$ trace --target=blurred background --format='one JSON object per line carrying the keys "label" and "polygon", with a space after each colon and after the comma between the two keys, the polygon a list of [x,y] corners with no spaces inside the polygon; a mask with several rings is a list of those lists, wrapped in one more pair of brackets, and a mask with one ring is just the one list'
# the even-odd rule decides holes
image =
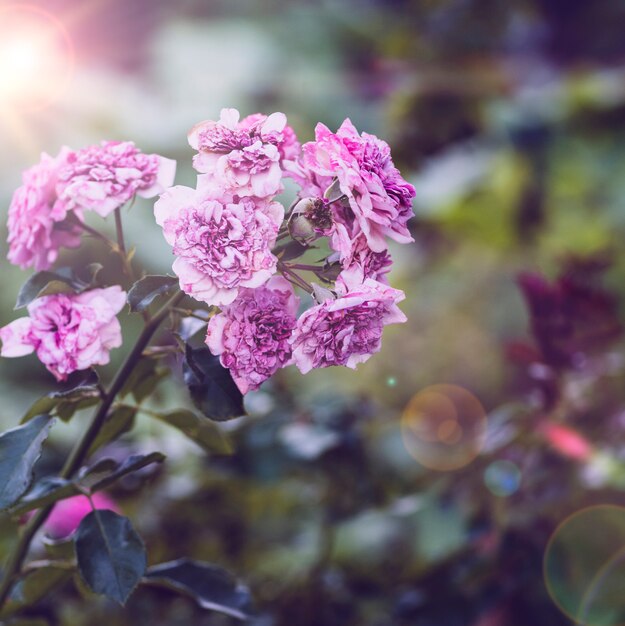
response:
{"label": "blurred background", "polygon": [[[249,416],[223,426],[232,444],[232,454],[209,454],[144,415],[109,455],[163,449],[169,456],[164,468],[121,483],[110,492],[146,539],[152,563],[184,556],[213,561],[231,570],[249,586],[255,599],[253,626],[555,626],[577,623],[610,626],[625,623],[624,566],[619,555],[625,545],[625,364],[621,334],[625,280],[625,4],[618,0],[168,0],[44,0],[25,3],[0,2],[0,209],[4,243],[6,211],[22,170],[66,144],[76,149],[103,139],[133,140],[144,152],[157,152],[178,161],[177,183],[194,182],[186,131],[199,120],[216,119],[222,107],[236,107],[243,113],[283,111],[303,142],[312,139],[317,120],[334,129],[348,116],[359,129],[388,140],[398,167],[415,188],[414,245],[391,249],[396,261],[390,283],[406,292],[407,324],[386,329],[382,352],[356,370],[321,370],[302,377],[292,367],[246,399]],[[86,624],[227,625],[237,621],[196,608],[190,600],[147,589],[137,592],[123,611],[68,584],[62,593],[41,601],[32,614],[61,626]],[[0,426],[12,427],[36,398],[53,388],[51,376],[32,358],[0,361]],[[137,259],[150,272],[170,272],[172,258],[145,200],[126,213],[127,240],[137,247]],[[11,76],[1,45],[10,40],[11,11],[30,11],[34,20],[55,32],[55,48],[46,52],[45,70],[26,40],[20,40],[23,63]],[[57,426],[41,471],[57,469],[88,416]],[[0,325],[13,320],[15,296],[27,274],[5,262],[0,273]],[[148,400],[154,409],[190,405],[177,380],[162,384]],[[64,256],[69,264],[108,259],[96,241]],[[128,341],[138,330],[132,320],[123,326]],[[0,540],[6,547],[14,529],[4,527]]]}

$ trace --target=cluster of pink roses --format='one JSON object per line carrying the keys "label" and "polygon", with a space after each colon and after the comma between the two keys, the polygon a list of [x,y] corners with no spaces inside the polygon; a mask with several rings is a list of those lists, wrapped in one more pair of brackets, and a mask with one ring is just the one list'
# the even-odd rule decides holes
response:
{"label": "cluster of pink roses", "polygon": [[[387,238],[403,244],[413,241],[407,227],[414,190],[394,166],[388,145],[374,136],[358,132],[347,119],[335,134],[319,123],[314,140],[301,146],[282,113],[251,115],[241,120],[237,110],[223,109],[219,120],[199,123],[189,132],[189,143],[197,152],[192,162],[198,173],[196,187],[172,186],[176,163],[157,155],[143,155],[130,143],[107,142],[75,152],[64,148],[55,159],[44,155],[40,163],[26,172],[9,209],[9,260],[23,267],[50,268],[61,248],[79,245],[85,210],[106,216],[136,195],[151,197],[160,194],[153,211],[174,256],[173,269],[185,294],[220,310],[208,321],[206,344],[228,370],[242,393],[255,389],[279,369],[293,363],[304,373],[314,368],[342,365],[353,368],[379,350],[384,325],[406,321],[397,304],[405,295],[388,285],[387,274],[392,263],[387,247]],[[37,299],[29,307],[29,316],[0,329],[3,356],[18,356],[34,351],[59,381],[73,371],[108,362],[108,351],[122,343],[117,316],[127,297],[118,286],[75,294],[56,294]],[[321,238],[327,238],[332,254],[314,266],[293,261]],[[275,198],[284,191],[283,179],[290,176],[302,189],[288,211]],[[293,286],[300,287],[311,295],[314,303],[298,317],[300,303]],[[311,273],[325,285],[307,281]]]}
{"label": "cluster of pink roses", "polygon": [[[130,200],[136,195],[149,198],[157,195],[173,184],[176,162],[154,154],[147,155],[140,152],[132,142],[107,141],[74,152],[65,146],[55,158],[43,154],[41,161],[23,174],[23,183],[13,195],[8,214],[8,261],[25,268],[33,267],[37,270],[48,270],[56,260],[61,247],[76,247],[80,244],[85,211],[93,211],[104,217]],[[64,381],[74,371],[108,363],[110,350],[122,344],[121,329],[116,316],[126,303],[126,294],[117,285],[106,289],[94,289],[78,294],[53,294],[36,299],[28,307],[29,316],[19,319],[0,329],[3,357],[16,357],[35,352],[40,360],[59,381]]]}
{"label": "cluster of pink roses", "polygon": [[[186,294],[221,309],[208,323],[206,343],[229,370],[242,393],[255,389],[279,369],[294,362],[303,373],[315,368],[339,365],[354,367],[379,350],[384,325],[406,321],[397,304],[405,294],[388,286],[385,276],[391,264],[386,237],[402,243],[413,241],[405,225],[412,214],[411,201],[415,189],[403,179],[391,160],[389,146],[372,135],[359,135],[348,119],[335,134],[321,124],[316,129],[316,140],[301,146],[283,114],[253,115],[240,120],[237,110],[223,109],[219,121],[201,122],[189,134],[189,144],[198,151],[192,163],[199,173],[196,188],[175,187],[164,193],[155,205],[155,216],[176,256],[173,267]],[[319,237],[327,237],[334,252],[326,262],[338,261],[341,270],[332,291],[307,282],[297,271],[316,269],[281,260],[276,241],[300,230],[307,227],[306,246]],[[282,178],[291,176],[301,187],[301,194],[285,218],[284,209],[273,198],[283,190]],[[292,285],[303,287],[314,296],[315,303],[298,318],[299,302]]]}
{"label": "cluster of pink roses", "polygon": [[137,195],[148,198],[156,196],[174,183],[175,162],[155,154],[147,155],[140,152],[132,142],[107,141],[74,152],[65,146],[55,158],[43,154],[40,162],[23,173],[23,185],[13,195],[8,214],[8,258],[10,262],[23,268],[33,267],[37,270],[49,269],[56,260],[61,247],[75,248],[80,244],[81,226],[85,211],[94,211],[104,217]]}

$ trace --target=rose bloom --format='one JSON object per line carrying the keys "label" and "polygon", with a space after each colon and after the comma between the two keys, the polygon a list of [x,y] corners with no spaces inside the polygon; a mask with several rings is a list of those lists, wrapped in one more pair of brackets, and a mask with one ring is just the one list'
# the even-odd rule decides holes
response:
{"label": "rose bloom", "polygon": [[285,163],[297,158],[300,146],[292,129],[286,125],[286,116],[282,113],[274,113],[269,116],[254,114],[239,121],[240,113],[235,109],[222,109],[219,121],[204,121],[193,127],[188,136],[189,144],[199,152],[193,159],[195,170],[206,175],[206,184],[215,198],[220,198],[222,194],[268,198],[282,191],[283,187],[281,181]]}
{"label": "rose bloom", "polygon": [[[60,539],[65,538],[75,532],[83,518],[93,510],[89,499],[83,495],[78,495],[57,502],[45,522],[43,527],[47,534],[56,539]],[[99,510],[109,510],[120,513],[118,506],[110,497],[101,492],[97,492],[91,496],[95,508]]]}
{"label": "rose bloom", "polygon": [[365,279],[370,278],[376,281],[388,284],[388,280],[386,276],[391,269],[392,264],[392,260],[388,250],[377,252],[372,251],[369,247],[365,236],[361,233],[354,240],[350,240],[346,248],[350,251],[344,256],[338,254],[337,256],[341,257],[341,264],[343,268],[341,274],[344,280],[352,284],[362,283]]}
{"label": "rose bloom", "polygon": [[[304,144],[302,148],[301,169],[296,179],[303,187],[303,194],[321,196],[336,178],[342,193],[347,199],[335,202],[335,221],[345,226],[347,239],[355,239],[360,232],[364,233],[369,246],[375,252],[383,252],[386,248],[385,236],[401,243],[408,243],[413,241],[406,224],[413,215],[411,201],[415,194],[414,187],[405,181],[393,163],[388,144],[374,136],[366,133],[360,135],[349,119],[346,119],[336,133],[332,133],[324,124],[318,124],[315,133],[315,141]],[[341,202],[345,202],[347,210],[341,208]],[[345,255],[348,250],[341,250]]]}
{"label": "rose bloom", "polygon": [[277,260],[271,252],[284,216],[284,209],[279,203],[250,198],[214,200],[208,197],[205,188],[193,189],[176,185],[164,193],[156,203],[154,210],[157,223],[162,227],[165,239],[172,246],[175,259],[173,269],[180,280],[180,288],[194,298],[212,305],[228,305],[236,298],[240,288],[253,288],[262,285],[275,273]]}
{"label": "rose bloom", "polygon": [[38,298],[28,305],[29,316],[18,319],[0,329],[1,346],[0,357],[19,357],[35,352],[40,360],[58,381],[63,381],[74,371],[87,369],[94,365],[103,365],[109,363],[109,350],[120,346],[122,342],[120,325],[116,317],[126,303],[126,294],[118,285],[102,289],[95,289],[78,294],[55,294]]}
{"label": "rose bloom", "polygon": [[34,267],[37,271],[47,269],[56,261],[60,247],[72,248],[79,246],[81,229],[76,225],[70,225],[66,220],[68,213],[67,207],[57,201],[56,186],[59,173],[71,153],[68,148],[63,148],[57,157],[42,154],[40,163],[25,171],[22,176],[23,184],[14,192],[8,213],[8,241],[9,247],[8,258],[10,262],[23,268]]}
{"label": "rose bloom", "polygon": [[229,369],[235,382],[243,394],[256,389],[279,369],[290,363],[291,357],[291,348],[289,341],[296,324],[296,315],[300,300],[295,295],[291,286],[282,276],[273,276],[266,285],[253,289],[241,289],[235,302],[223,308],[221,313],[211,318],[208,324],[206,342],[212,353],[219,356],[223,366]]}
{"label": "rose bloom", "polygon": [[337,281],[337,298],[329,298],[320,304],[308,309],[298,320],[297,327],[291,340],[295,363],[302,373],[308,373],[311,369],[338,365],[355,368],[357,364],[368,360],[371,355],[380,350],[383,328],[388,324],[406,322],[406,317],[396,305],[405,297],[403,292],[368,278],[362,284],[349,284],[341,275]]}
{"label": "rose bloom", "polygon": [[92,210],[104,217],[130,200],[136,195],[146,198],[155,197],[173,184],[176,167],[176,162],[155,154],[144,154],[138,150],[132,142],[103,141],[100,145],[93,145],[69,154],[65,164],[60,171],[57,189],[60,200],[66,207]]}

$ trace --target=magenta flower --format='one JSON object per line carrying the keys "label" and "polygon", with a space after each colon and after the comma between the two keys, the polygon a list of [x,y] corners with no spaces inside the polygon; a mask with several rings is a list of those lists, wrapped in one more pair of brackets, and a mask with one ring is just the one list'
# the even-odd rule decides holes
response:
{"label": "magenta flower", "polygon": [[403,292],[368,278],[362,284],[350,285],[339,279],[337,283],[338,294],[335,299],[330,298],[306,311],[300,318],[291,341],[293,348],[293,356],[295,363],[302,373],[308,373],[311,369],[339,365],[355,368],[357,364],[365,361],[381,348],[381,338],[384,325],[405,322],[406,318],[396,304],[405,297]]}
{"label": "magenta flower", "polygon": [[256,114],[239,121],[239,112],[235,109],[222,109],[219,121],[205,121],[198,124],[190,131],[188,138],[190,145],[199,152],[193,159],[195,170],[206,175],[205,185],[218,200],[224,195],[252,196],[267,198],[275,195],[283,190],[281,179],[285,162],[295,160],[299,153],[299,144],[293,130],[286,125],[286,117],[280,112],[268,116]]}
{"label": "magenta flower", "polygon": [[347,251],[345,255],[341,255],[341,264],[343,268],[341,275],[342,279],[350,284],[358,284],[369,278],[388,285],[386,274],[391,270],[392,260],[390,255],[387,250],[379,252],[375,252],[370,249],[363,233],[361,233],[345,247]]}
{"label": "magenta flower", "polygon": [[60,170],[57,188],[60,202],[68,208],[92,210],[104,217],[130,200],[136,195],[146,198],[155,197],[173,184],[176,166],[175,161],[153,154],[148,155],[140,152],[132,142],[103,141],[100,145],[94,145],[69,154],[65,166]]}
{"label": "magenta flower", "polygon": [[40,163],[25,171],[22,177],[24,183],[14,192],[8,213],[8,241],[9,247],[8,258],[10,262],[23,268],[33,267],[37,270],[46,270],[56,261],[60,247],[74,248],[80,244],[80,228],[67,222],[68,212],[67,207],[57,202],[56,185],[59,173],[71,153],[68,148],[63,148],[57,157],[51,157],[43,153]]}
{"label": "magenta flower", "polygon": [[413,214],[411,201],[415,194],[414,187],[405,181],[393,163],[388,144],[374,136],[364,133],[360,135],[349,119],[346,119],[336,133],[332,133],[324,124],[317,124],[314,141],[305,144],[302,148],[301,171],[295,178],[303,185],[303,194],[321,196],[336,178],[351,210],[335,210],[335,221],[343,224],[352,240],[361,232],[365,235],[370,248],[375,252],[383,252],[386,248],[385,236],[401,243],[408,243],[413,241],[406,224]]}
{"label": "magenta flower", "polygon": [[275,273],[277,260],[271,252],[284,216],[284,209],[279,203],[244,197],[235,201],[231,198],[224,198],[223,202],[209,198],[203,186],[196,190],[182,186],[175,186],[164,193],[156,203],[154,209],[157,223],[161,226],[166,240],[173,248],[173,254],[177,257],[173,264],[173,270],[179,278],[181,289],[196,299],[212,305],[227,305],[233,301],[242,287],[257,287],[263,284]]}
{"label": "magenta flower", "polygon": [[266,285],[253,289],[242,289],[234,302],[223,308],[221,313],[211,318],[208,325],[206,343],[213,354],[218,355],[223,366],[229,369],[235,382],[243,394],[256,389],[279,369],[290,363],[291,357],[291,348],[289,341],[296,324],[296,315],[300,300],[295,295],[290,284],[283,277],[273,276]]}
{"label": "magenta flower", "polygon": [[[44,528],[49,535],[55,539],[60,539],[65,538],[72,534],[78,527],[83,518],[93,510],[89,500],[86,496],[78,495],[57,502],[46,520],[44,524]],[[119,507],[110,497],[101,492],[97,492],[91,496],[95,508],[99,510],[109,510],[120,513]]]}
{"label": "magenta flower", "polygon": [[116,317],[126,303],[126,294],[118,285],[102,289],[95,289],[78,294],[55,294],[35,299],[28,307],[29,316],[17,320],[0,329],[1,346],[0,357],[18,357],[35,352],[40,360],[58,381],[63,381],[74,371],[87,369],[94,365],[103,365],[109,362],[109,350],[120,346],[122,342],[120,325]]}

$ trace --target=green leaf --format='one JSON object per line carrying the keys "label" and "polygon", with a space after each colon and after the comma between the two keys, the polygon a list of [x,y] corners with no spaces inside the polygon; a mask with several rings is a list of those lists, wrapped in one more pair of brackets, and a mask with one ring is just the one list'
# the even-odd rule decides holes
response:
{"label": "green leaf", "polygon": [[26,424],[0,434],[0,510],[10,507],[21,497],[28,488],[32,480],[33,468],[41,453],[42,446],[54,421],[50,419],[50,415],[39,415]]}
{"label": "green leaf", "polygon": [[132,526],[129,519],[109,510],[94,510],[81,521],[75,536],[75,548],[79,571],[82,578],[93,591],[116,601],[123,605],[146,572],[147,562],[145,547],[141,539]]}
{"label": "green leaf", "polygon": [[15,515],[20,515],[29,511],[43,507],[79,493],[75,485],[69,481],[60,477],[53,476],[51,477],[46,477],[36,482],[33,486],[17,503],[10,512]]}
{"label": "green leaf", "polygon": [[171,292],[178,288],[179,281],[178,278],[165,275],[148,275],[137,281],[130,289],[128,293],[128,301],[131,311],[136,312],[140,312],[146,310],[149,306],[159,295],[163,295]]}
{"label": "green leaf", "polygon": [[169,369],[161,366],[157,360],[152,358],[143,358],[133,370],[119,393],[121,397],[131,394],[136,401],[140,403],[153,393],[160,381],[166,377],[169,373]]}
{"label": "green leaf", "polygon": [[88,454],[91,455],[98,449],[110,442],[116,439],[124,433],[127,432],[133,428],[137,409],[126,405],[121,405],[113,410],[109,415],[98,435],[92,445]]}
{"label": "green leaf", "polygon": [[208,348],[194,349],[187,343],[185,360],[183,367],[184,381],[188,388],[192,399],[195,405],[205,416],[218,421],[223,421],[244,415],[243,396],[234,382],[228,369],[224,368],[221,364],[218,357],[211,354]]}
{"label": "green leaf", "polygon": [[251,616],[251,596],[247,587],[238,583],[236,579],[224,569],[208,563],[183,558],[178,560],[165,563],[149,568],[143,581],[148,584],[162,586],[191,597],[204,609],[213,610],[240,619],[245,620]]}
{"label": "green leaf", "polygon": [[93,263],[86,266],[85,271],[77,270],[65,267],[50,271],[46,270],[34,273],[20,289],[15,307],[16,310],[25,307],[38,297],[59,293],[80,293],[95,286],[98,274],[103,267],[100,263]]}
{"label": "green leaf", "polygon": [[99,490],[104,489],[126,475],[134,472],[153,463],[161,463],[166,459],[165,455],[159,452],[153,452],[146,455],[132,455],[125,460],[115,469],[110,473],[99,479],[90,486],[91,493]]}
{"label": "green leaf", "polygon": [[166,413],[160,414],[150,412],[149,415],[158,419],[181,431],[189,438],[209,453],[224,454],[232,454],[232,445],[227,437],[216,424],[188,410],[181,409]]}
{"label": "green leaf", "polygon": [[10,615],[26,607],[30,607],[40,600],[54,589],[62,584],[71,577],[73,569],[70,564],[56,565],[51,561],[46,561],[43,565],[29,572],[14,585],[6,606],[0,614],[3,617]]}
{"label": "green leaf", "polygon": [[56,415],[67,422],[78,410],[96,405],[100,401],[99,378],[95,371],[89,369],[86,373],[81,371],[79,375],[70,377],[70,381],[60,390],[52,392],[36,401],[22,418],[22,423],[26,422],[36,415],[43,413]]}
{"label": "green leaf", "polygon": [[15,306],[15,310],[25,307],[38,297],[54,293],[73,292],[72,281],[70,275],[66,275],[62,272],[39,271],[32,275],[22,286],[19,292]]}

